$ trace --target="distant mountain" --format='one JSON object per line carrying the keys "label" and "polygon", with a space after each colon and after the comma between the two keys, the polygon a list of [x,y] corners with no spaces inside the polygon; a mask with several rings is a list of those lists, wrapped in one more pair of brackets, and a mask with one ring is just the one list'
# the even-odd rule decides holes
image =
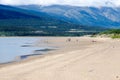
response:
{"label": "distant mountain", "polygon": [[9,19],[7,18],[12,19],[28,18],[41,19],[46,19],[44,20],[48,19],[47,20],[51,19],[49,20],[53,19],[56,20],[47,14],[43,12],[38,11],[40,12],[36,11],[28,10],[19,8],[14,6],[4,5],[0,5],[0,19]]}
{"label": "distant mountain", "polygon": [[40,12],[35,11],[27,10],[11,6],[5,5],[0,5],[0,23],[1,23],[0,25],[3,26],[33,26],[31,27],[38,26],[46,26],[58,24],[62,23],[66,23],[66,22],[53,18],[45,13],[38,11]]}
{"label": "distant mountain", "polygon": [[18,7],[23,9],[35,11],[39,12],[43,12],[55,18],[69,22],[71,22],[77,24],[87,25],[94,26],[100,26],[107,27],[112,28],[110,27],[115,28],[113,27],[117,28],[120,28],[120,7],[98,7],[100,8],[94,7],[79,7],[75,6],[61,5],[53,5],[49,6],[33,5],[20,5],[22,6],[18,6]]}
{"label": "distant mountain", "polygon": [[96,26],[90,26],[87,24],[84,25],[80,23],[75,23],[71,21],[70,20],[70,19],[64,16],[63,17],[61,12],[59,16],[58,15],[60,11],[56,11],[56,14],[51,12],[52,13],[41,10],[46,7],[40,6],[26,6],[14,6],[4,5],[0,5],[0,37],[1,35],[10,36],[29,36],[27,35],[32,36],[30,35],[37,36],[35,35],[42,36],[59,36],[63,35],[66,36],[71,35],[69,36],[79,35],[77,36],[87,34],[96,33],[100,31],[106,30],[107,29],[102,27]]}
{"label": "distant mountain", "polygon": [[30,14],[29,14],[25,12],[26,10],[21,9],[9,6],[5,5],[0,5],[0,19],[14,19],[27,18],[40,18],[40,17]]}

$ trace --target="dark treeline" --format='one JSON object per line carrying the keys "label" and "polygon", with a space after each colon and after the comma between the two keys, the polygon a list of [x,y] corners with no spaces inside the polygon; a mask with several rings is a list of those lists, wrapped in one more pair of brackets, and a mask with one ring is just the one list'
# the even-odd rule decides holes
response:
{"label": "dark treeline", "polygon": [[88,31],[83,32],[85,31],[81,32],[67,32],[70,30],[62,27],[60,28],[42,27],[44,26],[40,27],[38,30],[38,28],[34,28],[28,27],[30,28],[24,27],[0,27],[0,36],[80,36],[90,34],[97,33],[99,32],[94,32],[90,31],[86,32]]}
{"label": "dark treeline", "polygon": [[[98,32],[106,30],[106,28],[99,27],[95,27],[87,26],[79,25],[71,23],[65,22],[58,20],[46,20],[38,19],[34,19],[30,18],[32,19],[4,19],[0,20],[0,36],[80,36],[88,34],[98,33]],[[77,31],[75,32],[76,31],[72,32],[68,32],[73,29]],[[78,31],[83,31],[81,32],[76,32]]]}

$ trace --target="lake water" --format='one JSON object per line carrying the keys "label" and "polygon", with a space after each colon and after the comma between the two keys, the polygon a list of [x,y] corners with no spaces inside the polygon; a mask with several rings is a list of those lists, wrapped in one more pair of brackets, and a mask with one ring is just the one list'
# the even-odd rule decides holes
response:
{"label": "lake water", "polygon": [[[51,48],[47,46],[45,47],[38,47],[32,46],[36,41],[41,39],[42,38],[28,37],[1,37],[0,40],[0,63],[5,63],[13,61],[19,56],[22,56],[18,58],[20,58],[25,59],[26,57],[36,55],[43,54],[45,50],[49,50]],[[37,53],[33,53],[36,51]],[[39,52],[37,52],[38,50]]]}

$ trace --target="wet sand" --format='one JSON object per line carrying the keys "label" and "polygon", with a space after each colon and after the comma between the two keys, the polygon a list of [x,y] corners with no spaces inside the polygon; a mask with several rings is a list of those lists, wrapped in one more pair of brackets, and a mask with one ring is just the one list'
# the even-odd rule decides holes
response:
{"label": "wet sand", "polygon": [[44,46],[39,44],[44,43],[49,46],[57,47],[60,49],[51,51],[48,54],[40,56],[32,57],[24,61],[23,61],[16,63],[7,64],[6,66],[3,65],[0,69],[0,80],[120,80],[120,40],[114,40],[107,38],[100,38],[80,37],[71,37],[73,38],[65,37],[47,37],[49,38],[44,38],[44,39],[41,43],[41,41],[36,42],[35,45],[36,46]]}

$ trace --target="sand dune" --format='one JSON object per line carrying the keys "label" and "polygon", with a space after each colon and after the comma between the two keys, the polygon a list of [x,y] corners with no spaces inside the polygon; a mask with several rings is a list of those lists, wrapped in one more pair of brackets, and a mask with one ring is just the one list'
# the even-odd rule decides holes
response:
{"label": "sand dune", "polygon": [[[120,40],[115,40],[103,38],[91,38],[87,37],[77,38],[72,38],[71,37],[72,41],[68,42],[65,41],[69,38],[61,38],[57,37],[59,38],[44,38],[48,41],[46,45],[48,45],[55,46],[61,48],[58,50],[52,51],[47,55],[41,58],[42,57],[37,57],[33,59],[31,59],[25,62],[23,60],[23,62],[11,65],[9,65],[0,68],[0,80],[120,80]],[[40,43],[39,40],[36,44],[36,46],[40,46],[41,41]],[[95,42],[92,41],[94,40]]]}

